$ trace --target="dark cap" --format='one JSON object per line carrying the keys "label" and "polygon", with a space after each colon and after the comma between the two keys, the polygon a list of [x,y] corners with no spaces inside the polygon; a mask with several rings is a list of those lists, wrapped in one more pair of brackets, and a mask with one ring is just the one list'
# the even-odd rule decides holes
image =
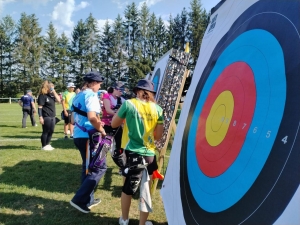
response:
{"label": "dark cap", "polygon": [[154,85],[152,81],[146,79],[142,79],[140,80],[139,80],[136,86],[135,88],[134,86],[133,92],[136,93],[137,89],[141,89],[146,90],[151,92],[156,93],[156,91],[154,91]]}
{"label": "dark cap", "polygon": [[123,82],[119,81],[116,81],[112,86],[113,88],[119,90],[124,91],[125,87]]}
{"label": "dark cap", "polygon": [[32,93],[32,91],[31,90],[27,90],[26,93]]}
{"label": "dark cap", "polygon": [[104,78],[100,75],[101,74],[95,71],[90,71],[92,72],[87,72],[89,73],[85,74],[83,80],[89,82],[95,81],[99,82],[103,82],[104,80]]}

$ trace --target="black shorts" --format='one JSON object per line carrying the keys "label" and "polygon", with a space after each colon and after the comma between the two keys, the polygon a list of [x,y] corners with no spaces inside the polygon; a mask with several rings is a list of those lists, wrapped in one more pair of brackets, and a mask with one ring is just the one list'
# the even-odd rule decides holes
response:
{"label": "black shorts", "polygon": [[65,124],[67,124],[71,123],[71,115],[72,111],[71,110],[67,110],[68,115],[67,118],[64,114],[64,112],[63,110],[61,114],[62,116],[63,121],[64,119]]}
{"label": "black shorts", "polygon": [[[156,160],[156,156],[155,155],[153,156],[143,156],[144,160],[145,158],[146,163],[148,163],[147,168],[149,176],[150,175],[152,175],[154,171],[158,169],[158,165]],[[130,153],[131,153],[131,154],[135,152],[133,152],[129,150],[125,150],[126,159]],[[128,175],[123,172],[122,174],[126,177]],[[132,166],[130,165],[125,165],[128,166]],[[137,153],[136,155],[138,155]]]}

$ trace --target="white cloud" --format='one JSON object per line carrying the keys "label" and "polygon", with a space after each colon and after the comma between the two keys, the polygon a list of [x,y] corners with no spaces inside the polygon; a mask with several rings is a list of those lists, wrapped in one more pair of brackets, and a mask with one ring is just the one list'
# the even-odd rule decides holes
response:
{"label": "white cloud", "polygon": [[80,2],[80,4],[76,6],[75,11],[76,11],[86,8],[89,4],[90,3],[86,2],[82,1],[84,2]]}
{"label": "white cloud", "polygon": [[67,0],[64,2],[60,2],[56,4],[52,13],[52,19],[55,21],[59,21],[61,25],[66,26],[70,28],[74,26],[74,22],[71,19],[73,12],[76,11],[86,8],[89,4],[86,2],[80,2],[80,4],[76,5],[75,4],[75,0]]}
{"label": "white cloud", "polygon": [[129,2],[127,1],[123,2],[120,0],[112,0],[112,3],[117,4],[117,7],[120,9],[124,8],[125,6],[129,4]]}
{"label": "white cloud", "polygon": [[161,1],[163,0],[147,0],[139,2],[138,9],[141,9],[142,6],[145,2],[147,6],[150,7],[156,4]]}
{"label": "white cloud", "polygon": [[97,20],[99,30],[102,32],[105,24],[106,22],[107,20],[111,26],[114,22],[115,21],[111,19],[103,20],[99,19],[101,20]]}

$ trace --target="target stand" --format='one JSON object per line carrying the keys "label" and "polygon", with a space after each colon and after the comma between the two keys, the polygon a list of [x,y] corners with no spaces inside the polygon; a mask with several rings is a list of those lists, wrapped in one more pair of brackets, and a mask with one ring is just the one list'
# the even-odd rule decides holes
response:
{"label": "target stand", "polygon": [[[175,133],[176,127],[175,119],[178,108],[186,79],[189,74],[189,70],[186,68],[189,60],[190,54],[185,52],[174,49],[171,49],[168,61],[166,67],[164,75],[163,75],[161,84],[155,84],[159,89],[156,94],[156,98],[157,104],[161,106],[163,110],[164,114],[164,131],[161,139],[155,143],[157,148],[159,151],[158,166],[158,170],[161,171],[164,163],[164,159],[165,155],[172,132]],[[159,179],[155,179],[151,187],[151,194],[154,194]],[[155,74],[152,80],[159,80]]]}

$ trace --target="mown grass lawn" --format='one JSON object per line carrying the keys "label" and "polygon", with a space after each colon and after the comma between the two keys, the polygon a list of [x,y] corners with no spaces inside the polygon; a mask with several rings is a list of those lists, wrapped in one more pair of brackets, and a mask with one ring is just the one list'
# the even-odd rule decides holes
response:
{"label": "mown grass lawn", "polygon": [[[0,106],[0,225],[28,225],[47,225],[68,224],[111,225],[118,224],[118,219],[121,213],[120,208],[120,201],[122,178],[118,173],[118,168],[108,155],[108,169],[104,177],[100,182],[96,191],[96,197],[100,197],[102,201],[98,206],[93,208],[91,214],[84,214],[78,211],[69,205],[69,202],[78,188],[80,184],[81,158],[71,139],[67,140],[63,139],[63,120],[56,125],[51,145],[56,149],[52,151],[41,151],[40,137],[42,129],[40,123],[38,127],[32,127],[29,118],[27,120],[27,128],[23,129],[21,127],[22,114],[21,107],[16,103],[10,104],[2,103]],[[153,197],[154,211],[149,218],[154,224],[167,225],[163,204],[159,193],[160,183]],[[138,195],[136,195],[131,207],[130,216],[130,225],[138,224],[139,213],[138,208]],[[58,118],[60,117],[61,105],[56,105]]]}

